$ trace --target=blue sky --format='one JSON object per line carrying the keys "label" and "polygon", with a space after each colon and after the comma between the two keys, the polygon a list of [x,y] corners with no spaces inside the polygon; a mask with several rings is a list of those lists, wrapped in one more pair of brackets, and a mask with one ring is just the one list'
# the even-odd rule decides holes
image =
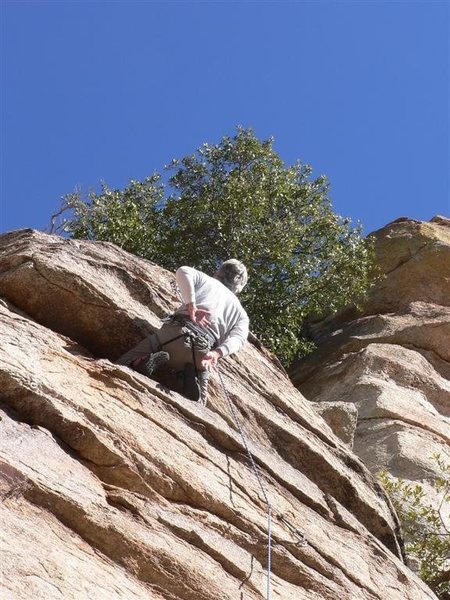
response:
{"label": "blue sky", "polygon": [[402,215],[426,220],[437,214],[450,215],[449,182],[449,3],[445,1],[368,1],[185,2],[33,1],[2,1],[2,95],[1,232],[22,227],[45,228],[63,196],[78,186],[97,189],[102,178],[113,188],[123,188],[130,179],[142,179],[173,159],[192,152],[204,142],[216,143],[225,135],[234,135],[236,125],[253,128],[259,138],[275,137],[275,148],[288,165],[298,159],[313,166],[313,175],[327,174],[331,182],[330,197],[337,213],[363,223],[365,234]]}

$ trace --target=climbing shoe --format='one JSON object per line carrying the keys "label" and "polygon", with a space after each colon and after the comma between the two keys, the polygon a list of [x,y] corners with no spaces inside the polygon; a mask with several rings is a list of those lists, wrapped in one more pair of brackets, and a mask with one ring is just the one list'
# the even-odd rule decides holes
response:
{"label": "climbing shoe", "polygon": [[163,350],[158,352],[152,353],[148,359],[145,363],[145,374],[150,376],[160,367],[165,364],[169,361],[169,354]]}

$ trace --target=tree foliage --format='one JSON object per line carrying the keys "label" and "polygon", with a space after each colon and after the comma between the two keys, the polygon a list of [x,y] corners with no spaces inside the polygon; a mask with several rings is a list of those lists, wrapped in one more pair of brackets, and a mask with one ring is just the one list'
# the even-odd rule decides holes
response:
{"label": "tree foliage", "polygon": [[408,555],[417,558],[420,562],[420,576],[433,590],[442,599],[450,598],[450,524],[447,519],[450,512],[450,464],[438,454],[432,456],[439,467],[441,475],[432,483],[438,500],[437,504],[433,505],[426,500],[426,493],[422,485],[407,483],[403,479],[393,477],[385,471],[379,472],[379,479],[389,496],[399,517],[406,543],[405,549]]}
{"label": "tree foliage", "polygon": [[160,180],[160,175],[156,173],[140,182],[132,180],[124,190],[111,190],[106,183],[102,181],[100,194],[93,191],[89,191],[87,199],[83,199],[79,191],[65,195],[61,209],[55,217],[69,210],[71,214],[70,218],[66,218],[56,227],[57,231],[65,231],[75,238],[111,242],[132,253],[144,257],[154,257],[157,249],[159,207],[163,201],[164,195],[164,187]]}
{"label": "tree foliage", "polygon": [[123,191],[111,191],[104,185],[100,194],[91,193],[87,201],[77,193],[64,197],[63,209],[72,208],[71,217],[63,222],[63,227],[75,237],[107,240],[173,270],[186,263],[212,274],[222,261],[232,257],[241,259],[249,269],[249,283],[241,298],[250,316],[252,329],[285,363],[309,350],[312,346],[300,333],[305,315],[332,311],[363,297],[373,278],[373,248],[370,240],[361,238],[361,226],[352,227],[349,219],[343,219],[334,212],[328,194],[329,184],[325,175],[313,179],[311,166],[299,162],[287,167],[273,148],[273,140],[260,141],[251,130],[239,128],[234,137],[225,136],[217,145],[204,144],[194,153],[179,160],[174,160],[167,166],[168,180],[165,187],[158,173],[141,184],[134,181]]}

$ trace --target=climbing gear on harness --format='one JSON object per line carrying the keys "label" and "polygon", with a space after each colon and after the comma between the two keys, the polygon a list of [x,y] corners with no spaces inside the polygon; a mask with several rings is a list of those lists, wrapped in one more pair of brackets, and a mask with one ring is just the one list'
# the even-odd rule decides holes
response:
{"label": "climbing gear on harness", "polygon": [[163,320],[166,322],[172,322],[176,323],[182,327],[182,330],[186,337],[186,345],[190,347],[195,347],[198,351],[206,353],[216,347],[217,341],[213,335],[206,329],[198,325],[191,320],[189,316],[180,313],[176,313]]}
{"label": "climbing gear on harness", "polygon": [[[180,314],[174,314],[164,318],[163,322],[176,325],[172,330],[175,335],[170,338],[171,327],[164,328],[163,334],[152,333],[136,347],[119,359],[119,364],[125,364],[141,374],[151,377],[158,368],[167,363],[171,370],[176,375],[177,383],[177,391],[193,400],[205,405],[207,401],[208,373],[198,366],[198,362],[202,356],[214,348],[217,344],[214,334],[193,322],[188,315]],[[180,339],[179,345],[173,351],[173,361],[169,353],[165,351],[166,345],[170,351],[170,344]],[[190,359],[188,353],[192,353],[192,362],[187,363]],[[188,352],[182,348],[183,343]],[[160,335],[164,341],[160,341]]]}
{"label": "climbing gear on harness", "polygon": [[164,322],[175,323],[181,326],[181,333],[160,345],[161,348],[183,337],[185,345],[191,349],[192,353],[192,363],[186,363],[183,373],[183,393],[189,398],[200,403],[205,407],[207,402],[207,391],[209,374],[203,370],[199,369],[197,363],[196,351],[205,354],[217,346],[217,341],[213,335],[206,329],[198,325],[191,320],[189,316],[180,313],[176,313],[163,319]]}

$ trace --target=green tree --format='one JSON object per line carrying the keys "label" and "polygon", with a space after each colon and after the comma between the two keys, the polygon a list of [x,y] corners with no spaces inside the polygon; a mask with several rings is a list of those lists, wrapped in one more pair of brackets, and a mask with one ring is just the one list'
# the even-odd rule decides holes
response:
{"label": "green tree", "polygon": [[243,301],[250,315],[252,328],[267,345],[287,363],[294,356],[306,352],[311,345],[300,333],[303,320],[307,314],[335,310],[361,296],[368,287],[372,270],[372,248],[370,242],[360,238],[361,227],[352,228],[349,221],[336,215],[328,198],[328,180],[323,176],[311,180],[311,166],[299,162],[287,167],[273,148],[273,140],[259,141],[251,130],[239,129],[234,137],[225,137],[216,145],[205,144],[194,154],[173,162],[169,167],[173,174],[169,181],[174,191],[165,204],[163,252],[167,267],[174,268],[181,263],[193,264],[212,273],[220,262],[231,257],[240,258],[249,268],[249,284],[243,295]]}
{"label": "green tree", "polygon": [[[328,196],[329,184],[326,177],[311,178],[311,166],[299,162],[287,167],[273,148],[273,140],[260,141],[250,129],[238,128],[235,137],[224,137],[217,145],[205,144],[194,153],[168,165],[167,195],[163,201],[159,176],[155,175],[144,195],[151,200],[135,209],[134,192],[129,199],[125,192],[115,192],[113,203],[105,198],[105,190],[83,206],[80,196],[70,205],[74,211],[64,227],[75,236],[110,240],[172,270],[182,264],[190,264],[212,274],[222,260],[235,256],[247,264],[250,279],[241,299],[250,316],[252,331],[287,364],[294,357],[308,352],[312,345],[301,334],[302,323],[306,315],[333,311],[364,296],[374,276],[372,241],[361,238],[361,226],[352,227],[349,219],[343,219],[334,212]],[[98,225],[98,206],[101,206],[101,231]],[[139,220],[136,232],[132,225]]]}
{"label": "green tree", "polygon": [[378,475],[379,479],[389,496],[398,515],[405,539],[405,548],[407,555],[417,558],[420,562],[420,576],[442,600],[450,598],[450,524],[446,520],[450,511],[450,464],[438,454],[432,456],[438,465],[441,475],[433,483],[433,488],[438,502],[433,506],[426,498],[426,494],[422,485],[407,483],[403,479],[393,477],[385,471],[381,471]]}
{"label": "green tree", "polygon": [[[161,176],[156,173],[140,182],[132,180],[124,190],[111,190],[106,183],[101,181],[101,192],[90,191],[85,200],[79,191],[63,196],[63,203],[60,211],[52,217],[51,231],[64,232],[75,238],[111,242],[132,253],[144,257],[154,257],[156,251],[159,227],[160,207],[164,200],[164,185],[160,182]],[[57,222],[59,216],[70,211],[70,217]]]}

